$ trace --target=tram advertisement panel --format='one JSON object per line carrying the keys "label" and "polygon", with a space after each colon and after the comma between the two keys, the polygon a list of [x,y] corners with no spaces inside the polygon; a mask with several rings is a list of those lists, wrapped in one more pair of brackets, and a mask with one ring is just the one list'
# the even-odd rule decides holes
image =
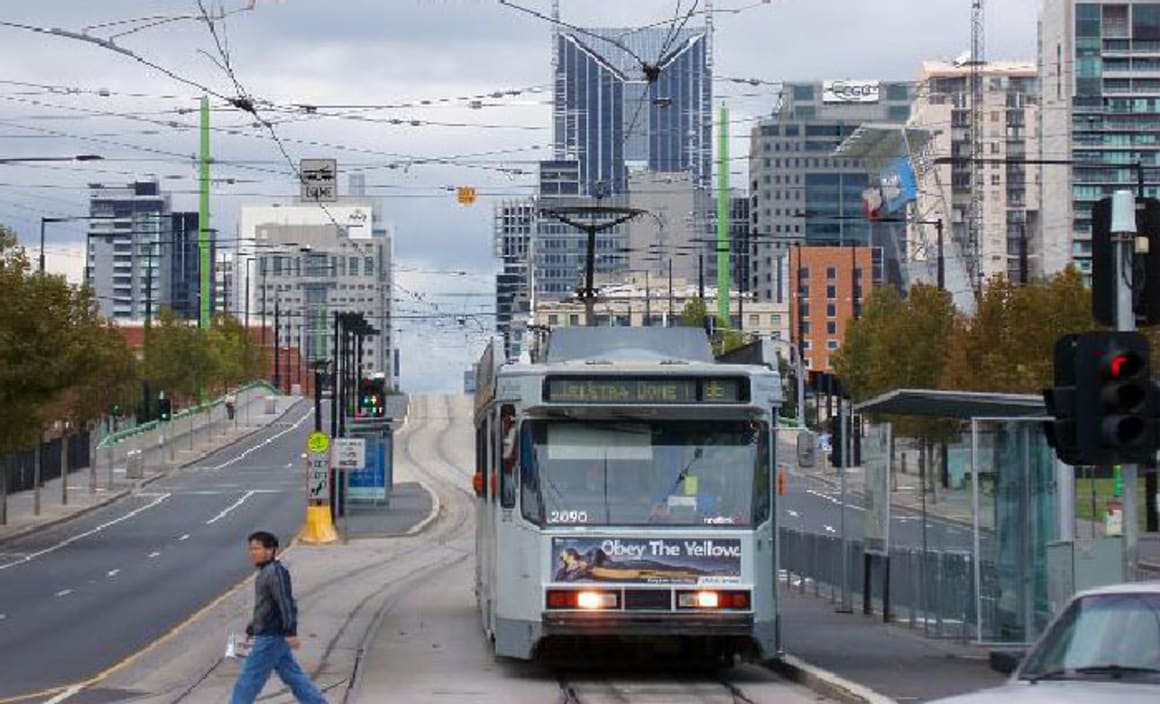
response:
{"label": "tram advertisement panel", "polygon": [[607,582],[692,585],[715,585],[740,583],[741,577],[742,542],[736,539],[672,538],[621,538],[557,537],[552,540],[553,581],[580,583]]}

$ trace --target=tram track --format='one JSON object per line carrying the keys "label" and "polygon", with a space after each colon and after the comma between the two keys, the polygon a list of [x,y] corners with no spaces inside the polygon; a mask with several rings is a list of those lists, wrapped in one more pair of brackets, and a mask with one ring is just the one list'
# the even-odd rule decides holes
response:
{"label": "tram track", "polygon": [[560,693],[557,704],[756,704],[739,686],[722,678],[712,679],[697,679],[678,674],[670,678],[638,678],[629,679],[622,674],[615,677],[579,677],[574,680],[562,673],[557,673],[557,681]]}

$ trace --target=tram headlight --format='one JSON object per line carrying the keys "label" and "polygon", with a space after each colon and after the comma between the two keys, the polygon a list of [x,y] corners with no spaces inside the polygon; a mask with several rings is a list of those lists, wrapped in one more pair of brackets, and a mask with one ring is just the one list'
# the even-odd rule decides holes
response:
{"label": "tram headlight", "polygon": [[700,591],[687,591],[679,592],[677,596],[677,604],[679,609],[706,610],[748,610],[750,606],[750,596],[748,591],[733,590],[723,591],[702,590]]}
{"label": "tram headlight", "polygon": [[576,604],[578,608],[587,610],[606,609],[613,609],[617,608],[617,594],[611,592],[581,591],[576,594]]}

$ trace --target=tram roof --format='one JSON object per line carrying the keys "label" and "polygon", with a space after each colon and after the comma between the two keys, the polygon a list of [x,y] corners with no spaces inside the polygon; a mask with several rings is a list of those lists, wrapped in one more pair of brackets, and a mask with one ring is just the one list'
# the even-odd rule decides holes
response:
{"label": "tram roof", "polygon": [[543,362],[549,364],[583,361],[680,361],[713,364],[714,360],[707,335],[703,329],[690,327],[659,328],[655,327],[567,327],[552,330]]}

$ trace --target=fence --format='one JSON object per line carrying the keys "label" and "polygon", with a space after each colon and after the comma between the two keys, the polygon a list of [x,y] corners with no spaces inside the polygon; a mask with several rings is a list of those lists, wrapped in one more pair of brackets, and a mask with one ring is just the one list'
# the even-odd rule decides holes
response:
{"label": "fence", "polygon": [[85,432],[56,438],[40,444],[37,448],[0,457],[0,483],[7,478],[7,492],[31,490],[34,486],[36,452],[40,453],[42,482],[56,479],[61,476],[62,460],[62,444],[67,444],[69,474],[75,471],[89,468],[91,459],[91,433]]}

